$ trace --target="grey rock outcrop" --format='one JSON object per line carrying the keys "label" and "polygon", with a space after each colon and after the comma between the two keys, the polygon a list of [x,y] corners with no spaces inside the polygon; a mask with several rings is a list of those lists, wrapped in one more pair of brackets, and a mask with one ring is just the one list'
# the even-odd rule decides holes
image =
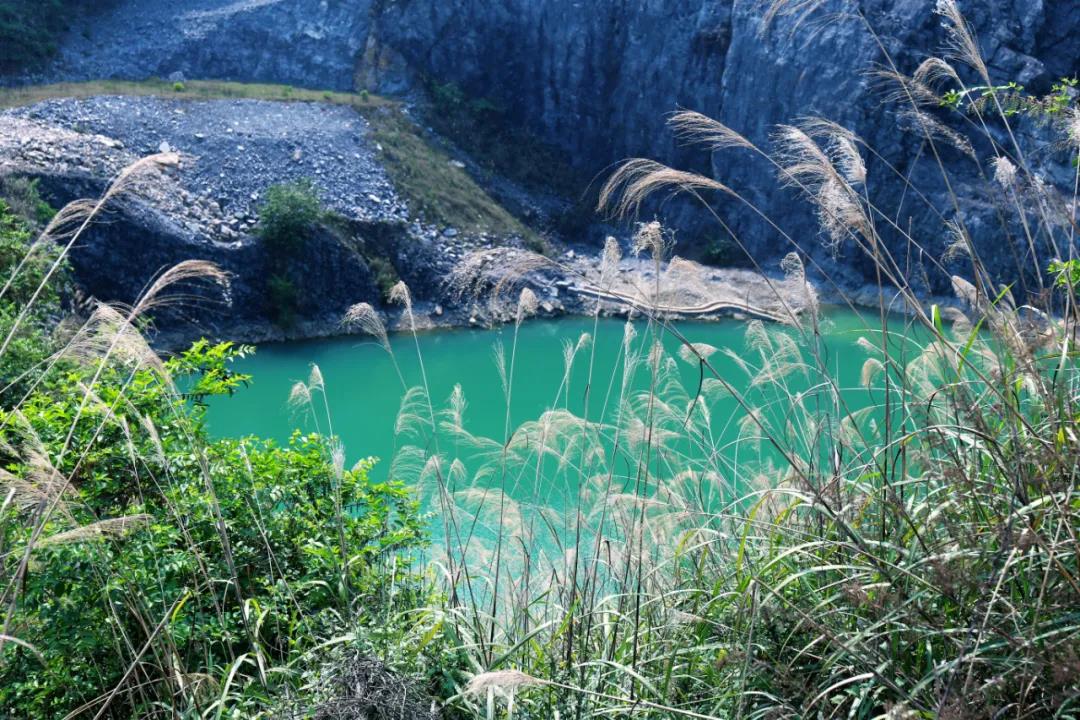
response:
{"label": "grey rock outcrop", "polygon": [[[906,73],[948,40],[932,0],[865,0],[858,5],[878,35],[871,34],[857,18],[834,16],[852,3],[831,1],[805,22],[782,17],[763,33],[764,3],[697,0],[624,2],[617,0],[510,0],[498,4],[479,0],[387,3],[378,24],[381,40],[425,72],[502,103],[515,119],[583,164],[589,173],[601,173],[618,159],[640,155],[711,174],[743,194],[776,222],[804,249],[830,260],[817,246],[818,227],[811,211],[792,192],[779,189],[774,168],[748,151],[709,152],[678,146],[665,124],[667,113],[683,107],[717,118],[764,148],[775,125],[818,114],[853,130],[901,172],[896,176],[884,164],[871,162],[869,187],[875,204],[906,228],[909,219],[929,253],[939,257],[948,243],[939,214],[951,215],[951,205],[938,171],[917,133],[901,133],[902,122],[869,71],[886,62],[879,42]],[[963,3],[996,82],[1018,81],[1034,92],[1045,92],[1055,79],[1080,74],[1080,5],[1072,0],[990,0]],[[985,259],[1008,280],[1014,261],[985,194],[978,164],[946,146],[941,151]],[[766,260],[792,249],[786,240],[734,199],[717,200],[723,217],[754,257]],[[683,229],[684,245],[703,245],[724,232],[686,202],[666,206],[662,215]],[[1040,157],[1040,173],[1069,187],[1068,157]],[[850,249],[836,267],[869,272],[866,260]],[[904,190],[904,174],[929,196],[932,207],[923,206]],[[1045,130],[1018,122],[1018,134],[1040,145]],[[947,274],[931,269],[928,280],[936,291],[947,289]],[[977,161],[988,174],[989,147],[976,147]],[[897,239],[893,247],[904,258],[907,248]]]}
{"label": "grey rock outcrop", "polygon": [[[251,339],[283,336],[271,321],[277,314],[269,284],[275,269],[264,243],[256,234],[258,209],[269,185],[308,177],[325,203],[341,217],[341,227],[316,231],[290,261],[286,273],[295,290],[295,313],[305,335],[335,332],[346,308],[358,302],[379,303],[382,295],[369,262],[370,254],[398,254],[404,270],[427,266],[436,274],[439,263],[418,258],[426,249],[424,229],[405,222],[408,212],[378,161],[365,119],[349,108],[251,101],[184,102],[144,98],[101,97],[88,100],[58,100],[0,114],[0,176],[12,174],[38,178],[43,194],[58,206],[79,198],[99,198],[113,177],[139,159],[165,148],[170,153],[166,165],[135,176],[139,179],[109,203],[106,210],[72,249],[71,260],[79,286],[88,296],[131,304],[162,271],[189,259],[212,261],[230,274],[229,307],[222,306],[220,294],[207,288],[192,289],[196,300],[157,316],[165,326],[189,335],[204,333]],[[299,149],[303,162],[293,159]]]}
{"label": "grey rock outcrop", "polygon": [[[702,111],[766,146],[774,125],[817,114],[850,127],[899,172],[895,174],[883,162],[870,162],[870,195],[884,215],[917,232],[925,257],[940,257],[949,241],[941,220],[956,213],[919,134],[908,132],[870,73],[887,52],[906,73],[947,40],[934,0],[859,0],[857,5],[876,35],[853,16],[836,17],[855,0],[829,0],[807,21],[779,17],[767,33],[761,30],[765,3],[746,0],[205,0],[182,4],[152,0],[124,0],[114,9],[79,20],[47,78],[142,77],[180,71],[190,78],[232,78],[343,88],[358,84],[400,93],[421,77],[456,83],[475,96],[490,98],[505,107],[509,118],[563,151],[589,175],[603,176],[622,157],[643,156],[715,175],[776,220],[793,241],[841,275],[868,276],[868,262],[850,249],[835,261],[818,248],[818,227],[812,212],[792,191],[779,189],[773,167],[749,152],[710,153],[678,145],[665,125],[666,114],[680,107]],[[1080,73],[1080,4],[1072,0],[961,0],[996,82],[1018,81],[1034,92],[1044,92],[1055,79]],[[991,150],[976,145],[974,160],[945,146],[941,152],[980,250],[1002,279],[1014,279],[1013,239],[1002,230],[984,186]],[[720,198],[718,210],[752,255],[765,262],[790,250],[790,242],[736,200]],[[665,205],[661,216],[681,230],[681,252],[695,253],[725,233],[688,202]],[[1067,158],[1042,155],[1037,168],[1050,185],[1069,186]],[[1035,146],[1046,140],[1046,129],[1018,121],[1014,131]],[[932,290],[946,288],[949,267],[927,275]],[[930,204],[919,203],[905,187],[906,176],[926,194]],[[908,258],[911,248],[894,238],[893,250]]]}
{"label": "grey rock outcrop", "polygon": [[119,0],[101,10],[74,18],[54,63],[43,73],[21,79],[30,82],[55,80],[142,79],[153,76],[165,78],[177,74],[187,78],[275,82],[322,89],[351,89],[354,83],[355,59],[367,46],[373,0]]}

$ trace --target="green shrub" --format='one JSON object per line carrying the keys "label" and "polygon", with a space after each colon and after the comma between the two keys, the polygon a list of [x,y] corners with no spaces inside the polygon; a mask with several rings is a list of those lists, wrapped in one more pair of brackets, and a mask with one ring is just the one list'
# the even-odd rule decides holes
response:
{"label": "green shrub", "polygon": [[174,82],[172,87],[174,91],[180,93],[185,91],[187,86],[182,82],[178,81]]}
{"label": "green shrub", "polygon": [[383,255],[368,252],[364,257],[374,275],[376,285],[379,289],[384,301],[389,301],[392,288],[399,282],[400,278],[395,267],[391,261]]}
{"label": "green shrub", "polygon": [[269,276],[267,282],[267,301],[272,319],[279,325],[286,327],[293,325],[297,308],[298,294],[295,283],[290,276],[291,268],[295,258],[315,231],[325,214],[311,181],[303,180],[297,182],[272,186],[267,191],[266,199],[261,208],[257,232],[265,243]]}
{"label": "green shrub", "polygon": [[733,242],[726,238],[713,238],[707,242],[702,255],[702,261],[708,264],[719,266],[728,265],[737,260],[740,256],[740,252],[738,246]]}
{"label": "green shrub", "polygon": [[[150,688],[123,687],[109,716],[143,717],[157,698],[170,698],[180,713],[210,697],[209,688],[233,668],[240,670],[232,702],[251,711],[288,677],[275,675],[323,641],[360,628],[384,625],[391,586],[400,602],[423,603],[420,585],[401,569],[393,570],[394,556],[421,547],[424,533],[416,502],[400,483],[371,483],[366,461],[347,471],[334,463],[332,450],[320,436],[295,434],[286,448],[256,439],[210,441],[206,433],[203,408],[186,401],[233,392],[248,379],[229,370],[228,363],[248,350],[201,342],[164,366],[166,374],[191,390],[178,396],[152,367],[132,371],[122,363],[83,367],[49,378],[20,408],[17,423],[8,411],[0,412],[0,438],[7,447],[20,445],[31,427],[45,457],[57,458],[69,432],[81,453],[69,454],[55,469],[70,480],[73,492],[48,522],[32,556],[33,570],[25,575],[11,626],[34,647],[6,643],[0,663],[0,715],[56,719],[115,688],[134,658],[135,648],[149,642],[153,650],[140,661],[140,678],[155,678]],[[0,512],[0,540],[4,577],[13,578],[35,525],[36,505],[14,504]],[[7,471],[34,483],[33,469],[19,456],[4,455]],[[96,388],[90,412],[78,413],[89,382]],[[173,684],[178,673],[204,679],[184,688]],[[97,410],[113,406],[112,416]],[[150,631],[163,620],[163,632]]]}
{"label": "green shrub", "polygon": [[265,242],[270,253],[277,257],[284,257],[300,249],[320,218],[322,209],[313,184],[309,179],[296,182],[271,186],[267,191],[265,201],[260,209],[259,217],[258,234]]}
{"label": "green shrub", "polygon": [[251,350],[203,341],[163,362],[136,332],[143,320],[125,310],[102,307],[85,323],[69,318],[66,343],[51,340],[60,318],[67,269],[52,242],[35,243],[26,223],[0,201],[0,269],[5,283],[0,300],[0,383],[0,552],[4,636],[0,645],[0,717],[58,719],[90,711],[108,717],[179,717],[252,717],[295,695],[305,673],[317,670],[324,647],[348,645],[374,652],[393,643],[406,667],[414,663],[420,644],[403,641],[412,628],[389,611],[391,601],[418,608],[428,603],[427,582],[411,572],[413,553],[422,550],[426,525],[410,492],[398,482],[375,483],[368,478],[369,460],[347,469],[337,444],[321,436],[295,434],[285,447],[255,438],[214,440],[205,424],[207,399],[234,393],[249,382],[231,364]]}
{"label": "green shrub", "polygon": [[56,210],[43,199],[40,193],[38,180],[20,176],[9,176],[0,177],[0,198],[6,202],[11,212],[19,216],[34,228],[42,228],[56,216]]}
{"label": "green shrub", "polygon": [[524,236],[522,242],[527,249],[538,254],[547,256],[552,252],[550,243],[545,237],[536,234],[530,233]]}
{"label": "green shrub", "polygon": [[[33,243],[34,237],[25,221],[14,214],[4,200],[0,200],[0,282],[9,284],[0,301],[0,342],[12,333],[12,340],[0,363],[0,389],[0,402],[16,398],[27,389],[39,374],[39,362],[53,350],[52,326],[61,314],[61,298],[69,281],[68,265],[62,262],[47,283],[46,276],[57,257],[57,249],[50,243]],[[36,203],[30,203],[29,211],[36,212],[41,209]],[[21,317],[18,328],[14,323]],[[38,297],[30,304],[35,293]]]}

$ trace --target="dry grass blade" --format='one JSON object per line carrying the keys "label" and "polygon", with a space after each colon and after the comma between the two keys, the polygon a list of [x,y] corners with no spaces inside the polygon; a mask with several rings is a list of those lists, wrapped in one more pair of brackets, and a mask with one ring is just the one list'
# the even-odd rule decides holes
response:
{"label": "dry grass blade", "polygon": [[359,330],[376,338],[385,351],[390,352],[389,338],[384,324],[378,312],[368,303],[360,303],[349,307],[341,322],[344,328],[351,330]]}
{"label": "dry grass blade", "polygon": [[657,192],[668,191],[674,194],[687,193],[696,195],[703,191],[714,191],[735,195],[734,191],[719,181],[694,173],[677,170],[652,160],[636,159],[625,162],[602,187],[597,208],[618,217],[632,217],[638,214],[643,203]]}
{"label": "dry grass blade", "polygon": [[752,143],[741,134],[721,123],[701,113],[692,111],[682,111],[676,113],[669,119],[668,123],[680,139],[697,144],[701,144],[713,151],[717,151],[731,148],[758,149]]}

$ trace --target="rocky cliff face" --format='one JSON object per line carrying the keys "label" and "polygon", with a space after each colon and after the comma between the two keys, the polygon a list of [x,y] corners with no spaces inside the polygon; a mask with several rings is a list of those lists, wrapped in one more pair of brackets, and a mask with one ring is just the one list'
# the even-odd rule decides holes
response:
{"label": "rocky cliff face", "polygon": [[44,73],[19,79],[23,82],[114,78],[135,79],[181,75],[186,77],[282,83],[321,89],[352,89],[354,81],[355,62],[366,46],[370,28],[372,0],[119,0],[105,9],[72,19],[72,28],[61,44],[58,57]]}
{"label": "rocky cliff face", "polygon": [[[767,33],[762,26],[762,3],[727,0],[591,0],[510,0],[498,4],[481,0],[403,0],[383,7],[377,27],[379,39],[421,70],[503,103],[518,121],[564,149],[592,172],[602,173],[613,161],[634,155],[655,158],[687,169],[706,170],[746,195],[808,249],[818,232],[813,217],[792,193],[778,190],[773,167],[748,152],[725,152],[711,159],[704,152],[676,147],[664,117],[677,108],[694,109],[718,119],[765,148],[775,124],[818,114],[848,127],[929,194],[934,207],[948,213],[950,205],[938,173],[916,132],[905,134],[894,107],[884,104],[869,72],[885,61],[879,41],[907,73],[947,40],[932,0],[863,0],[858,5],[878,34],[877,38],[856,18],[830,16],[851,4],[833,1],[804,23],[781,17]],[[1055,79],[1080,73],[1080,7],[1074,0],[988,0],[961,3],[981,41],[992,75],[1003,83],[1014,79],[1035,92],[1046,91]],[[910,199],[902,178],[873,162],[869,184],[874,201],[889,215],[923,230],[928,252],[940,254],[946,241],[935,213]],[[1007,274],[1012,261],[979,193],[979,166],[947,147],[943,153],[974,224],[986,233],[978,239],[990,261]],[[785,240],[733,200],[720,200],[722,215],[755,256],[763,259],[790,250]],[[684,227],[683,244],[703,244],[722,230],[684,205],[674,205],[663,213]],[[1068,187],[1070,172],[1062,158],[1044,158],[1044,174]],[[840,266],[861,265],[856,253],[850,253]],[[938,272],[930,280],[941,291],[946,278]],[[1020,135],[1042,132],[1019,123]],[[979,163],[992,156],[988,148],[979,148]]]}
{"label": "rocky cliff face", "polygon": [[[107,76],[140,77],[181,72],[191,77],[222,77],[338,87],[359,82],[380,90],[403,91],[420,76],[456,83],[474,96],[490,98],[508,109],[510,118],[564,151],[588,173],[602,176],[618,159],[640,155],[712,174],[746,195],[806,249],[814,248],[818,230],[811,214],[791,192],[778,190],[773,167],[749,153],[709,154],[677,145],[665,126],[665,115],[682,106],[711,115],[764,146],[775,124],[818,114],[850,127],[900,172],[896,175],[881,162],[871,162],[869,185],[874,201],[899,224],[921,230],[926,252],[939,256],[947,242],[938,213],[951,214],[951,204],[919,134],[908,132],[869,74],[887,50],[906,73],[947,40],[931,0],[859,0],[858,7],[878,35],[874,36],[856,17],[835,17],[851,1],[831,0],[805,23],[782,17],[762,33],[762,3],[739,0],[205,0],[182,5],[154,0],[127,0],[110,12],[86,18],[87,32],[73,31],[49,77],[71,79]],[[1054,79],[1080,73],[1080,5],[1073,0],[969,0],[960,4],[974,26],[995,79],[1024,83],[1033,92],[1045,91]],[[946,147],[942,152],[987,259],[1007,275],[1013,259],[981,188],[990,148],[976,147],[975,161]],[[719,211],[755,257],[765,260],[790,250],[789,242],[734,200],[719,200]],[[717,226],[684,202],[666,206],[661,214],[681,228],[682,251],[691,253],[723,234]],[[1051,183],[1069,186],[1070,168],[1062,158],[1041,157],[1041,171]],[[867,270],[853,251],[833,266],[838,272]],[[905,175],[927,193],[931,208],[914,201],[905,188]],[[1041,138],[1045,130],[1017,122],[1020,137]],[[947,276],[937,272],[930,283],[941,290]]]}

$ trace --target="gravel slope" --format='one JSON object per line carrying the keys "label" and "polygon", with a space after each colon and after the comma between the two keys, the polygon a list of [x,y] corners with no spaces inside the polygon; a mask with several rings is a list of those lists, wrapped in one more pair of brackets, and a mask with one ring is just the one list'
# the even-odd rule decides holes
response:
{"label": "gravel slope", "polygon": [[11,111],[6,116],[31,120],[70,130],[116,138],[132,154],[142,156],[168,149],[191,157],[182,174],[184,186],[229,227],[240,229],[253,214],[269,185],[308,178],[313,181],[326,205],[349,217],[364,221],[407,220],[407,210],[381,166],[366,120],[350,108],[330,105],[243,100],[193,101],[111,96],[83,100],[61,99]]}

